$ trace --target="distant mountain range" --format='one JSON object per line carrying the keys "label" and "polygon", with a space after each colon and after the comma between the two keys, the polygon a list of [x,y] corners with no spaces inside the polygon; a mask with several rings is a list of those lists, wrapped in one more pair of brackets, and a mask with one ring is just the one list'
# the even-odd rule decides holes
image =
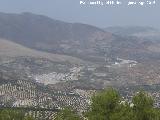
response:
{"label": "distant mountain range", "polygon": [[[38,86],[40,85],[52,91],[73,91],[76,89],[101,89],[107,86],[114,86],[119,87],[123,86],[146,85],[160,84],[159,78],[160,72],[160,37],[159,30],[149,27],[141,27],[137,26],[131,27],[111,27],[104,29],[85,24],[77,23],[69,23],[52,19],[46,16],[29,13],[16,14],[0,13],[0,81],[0,85],[13,83],[14,84],[19,80],[33,82]],[[35,88],[40,91],[41,87]]]}
{"label": "distant mountain range", "polygon": [[138,36],[145,35],[141,33],[151,33],[155,32],[159,35],[156,29],[148,27],[127,27],[129,28],[114,27],[106,28],[105,30],[89,25],[78,23],[68,23],[57,20],[52,19],[48,17],[42,15],[38,15],[30,13],[14,14],[0,13],[0,38],[11,41],[17,44],[33,49],[51,53],[58,54],[66,55],[80,58],[87,61],[96,62],[104,62],[105,55],[107,54],[108,57],[112,56],[117,57],[121,57],[127,59],[132,59],[142,61],[149,58],[153,59],[155,58],[159,58],[159,51],[158,47],[160,43],[156,41],[156,43],[151,40],[147,41]]}
{"label": "distant mountain range", "polygon": [[152,27],[136,26],[127,26],[129,27],[125,26],[127,27],[109,27],[104,29],[105,31],[110,32],[114,34],[120,35],[123,36],[134,36],[145,39],[150,40],[155,40],[153,41],[158,40],[160,39],[160,30],[158,29],[156,29]]}
{"label": "distant mountain range", "polygon": [[8,14],[0,13],[0,37],[1,37],[23,45],[28,47],[46,51],[57,53],[63,53],[70,51],[69,53],[74,52],[77,48],[76,52],[84,52],[80,49],[86,50],[97,40],[101,40],[106,37],[110,38],[112,34],[108,34],[102,30],[98,28],[88,25],[77,23],[71,24],[73,23],[67,23],[49,18],[41,15],[36,15],[31,13],[15,14]]}
{"label": "distant mountain range", "polygon": [[[84,109],[86,110],[86,105],[88,105],[88,95],[93,91],[102,89],[111,86],[118,88],[126,88],[126,93],[131,88],[137,89],[144,85],[149,90],[156,89],[158,92],[160,83],[160,34],[159,30],[149,27],[141,27],[137,26],[131,27],[110,27],[105,29],[85,24],[77,23],[69,23],[53,19],[42,15],[38,15],[30,13],[14,14],[4,13],[0,13],[0,89],[0,101],[1,105],[9,105],[10,107],[22,100],[29,106],[33,107],[37,105],[43,107],[56,107],[60,108],[65,106],[69,106],[79,110]],[[32,100],[32,105],[31,102],[25,102],[27,100]],[[89,90],[89,94],[85,92]],[[86,96],[84,100],[82,96]],[[20,106],[23,106],[22,102]]]}

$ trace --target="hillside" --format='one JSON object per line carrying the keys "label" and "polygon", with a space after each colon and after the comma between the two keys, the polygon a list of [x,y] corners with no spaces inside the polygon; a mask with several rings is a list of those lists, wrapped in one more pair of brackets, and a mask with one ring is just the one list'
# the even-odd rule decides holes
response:
{"label": "hillside", "polygon": [[[93,92],[110,86],[118,88],[127,88],[122,91],[127,92],[131,88],[139,88],[143,85],[149,91],[153,89],[159,90],[158,87],[160,83],[159,79],[160,77],[160,48],[159,50],[160,43],[159,38],[155,39],[153,38],[157,37],[153,34],[154,37],[150,36],[152,32],[159,32],[153,28],[143,27],[136,27],[124,29],[118,28],[113,28],[123,34],[116,34],[112,31],[108,32],[99,28],[89,25],[78,23],[68,23],[52,19],[42,15],[38,15],[30,13],[12,14],[0,13],[0,88],[0,101],[6,106],[9,102],[11,107],[20,103],[20,106],[31,106],[33,105],[42,107],[51,105],[51,108],[57,107],[70,106],[76,110],[81,111],[85,110],[89,100]],[[144,33],[152,38],[141,37],[137,35],[144,34]],[[33,87],[31,91],[27,90]],[[11,91],[15,89],[15,93]],[[2,100],[7,99],[6,102]]]}
{"label": "hillside", "polygon": [[17,43],[27,47],[32,48],[38,50],[45,51],[53,53],[67,54],[68,55],[75,56],[86,59],[89,57],[91,61],[93,57],[98,55],[99,53],[97,50],[101,44],[102,44],[111,40],[112,38],[112,34],[108,33],[107,33],[101,29],[96,27],[84,24],[78,23],[68,23],[52,19],[45,16],[32,14],[33,13],[12,14],[10,14],[0,13],[0,37]]}
{"label": "hillside", "polygon": [[[41,15],[31,14],[33,13],[12,14],[0,13],[0,38],[5,39],[32,49],[45,52],[54,53],[60,60],[65,59],[61,56],[56,55],[58,54],[71,56],[78,58],[85,60],[83,61],[88,61],[96,63],[104,63],[106,57],[113,59],[116,59],[117,57],[125,59],[132,59],[140,62],[149,61],[155,60],[160,58],[158,46],[160,44],[158,35],[160,35],[156,29],[148,27],[137,27],[139,26],[131,27],[114,27],[108,28],[109,33],[99,28],[89,25],[78,23],[69,23],[57,20]],[[47,54],[51,57],[52,55]]]}
{"label": "hillside", "polygon": [[155,42],[160,40],[160,30],[152,27],[142,26],[121,26],[123,27],[119,26],[114,26],[112,27],[108,27],[104,29],[105,31],[110,32],[117,35],[124,36],[132,36],[137,37],[146,41],[151,41]]}
{"label": "hillside", "polygon": [[84,61],[80,59],[74,57],[63,55],[49,53],[35,50],[28,48],[18,44],[12,42],[7,40],[1,39],[0,40],[0,58],[5,59],[3,58],[8,58],[24,56],[39,58],[45,58],[50,60],[54,62],[71,62],[73,65],[74,63],[77,64],[84,63]]}
{"label": "hillside", "polygon": [[152,32],[156,32],[159,30],[151,27],[141,26],[114,26],[110,27],[104,28],[104,30],[118,35],[125,35],[123,36],[129,35],[127,36],[136,34],[140,33],[144,33],[147,32],[145,33],[149,32],[147,33]]}
{"label": "hillside", "polygon": [[[137,27],[139,26],[125,28],[121,28],[113,27],[110,32],[106,32],[99,28],[89,25],[78,23],[69,23],[56,20],[50,18],[42,15],[38,15],[30,13],[12,14],[0,13],[0,38],[1,36],[0,45],[0,55],[1,59],[12,57],[18,57],[17,61],[22,61],[21,67],[25,61],[25,56],[27,60],[27,66],[30,66],[28,60],[33,62],[40,58],[44,58],[53,62],[56,62],[68,64],[68,62],[72,64],[77,64],[81,63],[83,69],[81,71],[82,80],[89,80],[93,78],[96,82],[100,83],[102,79],[102,81],[106,80],[109,85],[117,85],[117,83],[111,82],[116,80],[115,76],[109,75],[105,78],[102,77],[100,80],[95,80],[99,77],[94,77],[94,73],[86,72],[86,70],[91,66],[83,66],[84,64],[89,63],[93,63],[91,67],[95,68],[95,69],[106,66],[114,66],[114,64],[117,64],[118,59],[123,60],[119,64],[123,63],[123,61],[135,61],[138,65],[142,64],[141,68],[137,67],[137,71],[142,68],[144,69],[151,64],[154,64],[158,70],[159,66],[158,65],[160,57],[160,52],[159,48],[160,44],[160,41],[147,40],[133,35],[134,34],[142,33],[147,32],[154,32],[158,30],[148,27]],[[155,82],[148,82],[148,80],[144,79],[140,82],[136,77],[131,83],[137,81],[136,84],[143,83],[153,83]],[[125,71],[126,74],[130,73],[127,68],[122,67],[122,71]],[[122,35],[118,35],[113,31],[118,31],[121,33],[126,33],[126,34]],[[126,77],[123,83],[126,84],[126,81],[129,81],[130,77]],[[48,76],[52,75],[52,70],[46,75]],[[113,74],[118,72],[120,76],[124,73],[120,73],[116,70],[116,72],[114,71]],[[14,62],[17,66],[18,66],[18,62]],[[145,77],[145,72],[141,75]],[[123,81],[124,77],[119,77]],[[125,63],[129,66],[130,62]],[[43,68],[40,72],[43,74]],[[42,69],[38,67],[38,71]],[[32,69],[35,70],[37,66]],[[154,83],[158,83],[156,78],[156,82]],[[109,80],[111,77],[112,81]],[[126,35],[127,33],[127,31],[129,35]],[[79,67],[76,68],[79,69]]]}

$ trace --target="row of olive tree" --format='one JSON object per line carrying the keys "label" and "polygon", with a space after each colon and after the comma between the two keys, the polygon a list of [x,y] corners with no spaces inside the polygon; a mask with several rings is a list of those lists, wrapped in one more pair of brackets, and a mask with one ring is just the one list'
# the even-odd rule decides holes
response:
{"label": "row of olive tree", "polygon": [[156,108],[153,107],[154,102],[152,98],[149,95],[142,91],[136,94],[132,99],[132,103],[125,102],[121,102],[125,100],[123,100],[117,91],[111,88],[106,90],[105,90],[92,97],[92,103],[87,113],[84,113],[84,117],[79,118],[78,115],[76,113],[69,109],[65,109],[60,112],[56,117],[56,120],[80,120],[85,118],[88,120],[160,120],[160,110]]}
{"label": "row of olive tree", "polygon": [[[154,102],[152,98],[147,94],[144,92],[140,92],[135,95],[132,99],[132,101],[131,103],[125,102],[124,101],[116,90],[110,88],[99,93],[92,97],[92,103],[88,111],[89,112],[84,113],[83,116],[79,116],[72,110],[68,108],[65,109],[59,112],[54,120],[81,120],[85,118],[85,119],[90,120],[160,120],[160,110],[156,108],[153,107]],[[7,110],[0,110],[0,120],[34,120],[33,118],[29,116],[25,116],[25,114],[23,111],[6,109]]]}

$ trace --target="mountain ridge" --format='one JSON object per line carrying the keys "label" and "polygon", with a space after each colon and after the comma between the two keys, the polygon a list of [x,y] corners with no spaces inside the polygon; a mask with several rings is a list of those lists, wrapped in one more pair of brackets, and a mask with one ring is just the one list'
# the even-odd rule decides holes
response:
{"label": "mountain ridge", "polygon": [[[155,45],[157,46],[160,44],[159,41],[147,40],[147,39],[135,36],[125,36],[117,35],[113,33],[104,31],[105,30],[90,25],[78,23],[69,23],[57,20],[52,19],[48,17],[41,15],[31,14],[33,13],[12,14],[0,13],[0,38],[6,39],[11,41],[22,45],[26,47],[40,51],[52,53],[57,54],[66,55],[76,57],[88,61],[101,63],[102,61],[104,64],[106,55],[109,57],[113,56],[114,57],[121,57],[125,59],[131,59],[143,62],[144,60],[148,59],[154,59],[156,55],[159,59],[159,51]],[[133,32],[137,29],[140,31],[145,30],[145,27],[134,27],[134,29],[130,31]],[[146,29],[153,29],[149,27]]]}
{"label": "mountain ridge", "polygon": [[73,57],[69,56],[56,54],[44,52],[31,49],[18,44],[10,41],[8,40],[0,39],[0,57],[5,58],[5,57],[8,58],[18,57],[25,56],[33,57],[42,58],[46,58],[52,61],[57,62],[69,62],[77,64],[84,63],[85,63],[84,61],[78,58]]}

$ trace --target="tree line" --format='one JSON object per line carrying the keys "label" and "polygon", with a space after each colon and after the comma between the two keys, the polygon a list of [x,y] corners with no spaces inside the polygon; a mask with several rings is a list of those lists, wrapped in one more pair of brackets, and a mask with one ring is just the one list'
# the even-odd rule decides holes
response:
{"label": "tree line", "polygon": [[93,96],[91,102],[92,102],[88,112],[84,113],[83,116],[78,116],[78,114],[77,114],[70,109],[67,109],[69,108],[63,110],[57,115],[56,120],[84,120],[82,119],[91,120],[160,120],[160,109],[154,107],[154,102],[153,98],[143,91],[137,92],[138,93],[134,95],[131,101],[132,102],[125,101],[115,89],[111,88],[109,88],[109,89],[101,91],[101,92]]}
{"label": "tree line", "polygon": [[[153,98],[143,91],[141,91],[134,95],[131,101],[132,102],[125,101],[120,95],[117,90],[113,89],[114,88],[110,88],[106,90],[104,90],[102,91],[93,96],[91,100],[91,104],[89,108],[88,107],[88,111],[80,115],[74,111],[70,108],[65,108],[59,112],[58,113],[55,117],[54,120],[160,120],[160,109],[154,107],[154,102]],[[11,110],[0,110],[0,120],[33,120],[35,119],[30,116],[25,116],[25,114],[23,111]]]}

